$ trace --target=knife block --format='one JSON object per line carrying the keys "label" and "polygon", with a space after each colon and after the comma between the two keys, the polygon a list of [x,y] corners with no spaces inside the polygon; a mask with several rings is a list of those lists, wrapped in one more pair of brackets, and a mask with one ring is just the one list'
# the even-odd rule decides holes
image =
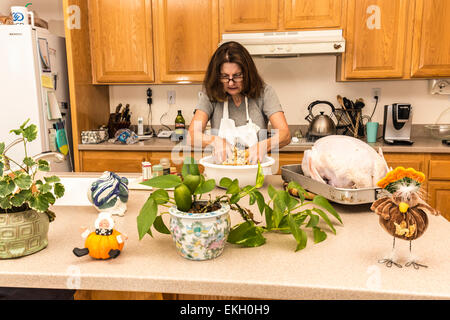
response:
{"label": "knife block", "polygon": [[120,117],[120,113],[111,113],[109,117],[108,126],[108,133],[110,138],[114,138],[115,133],[120,129],[129,129],[131,122],[129,121],[115,121],[117,120],[115,119]]}

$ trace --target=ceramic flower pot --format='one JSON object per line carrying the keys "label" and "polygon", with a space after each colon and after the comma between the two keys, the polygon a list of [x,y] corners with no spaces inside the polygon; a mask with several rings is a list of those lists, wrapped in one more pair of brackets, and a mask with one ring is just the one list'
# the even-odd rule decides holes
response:
{"label": "ceramic flower pot", "polygon": [[206,213],[188,213],[180,211],[174,206],[168,210],[171,216],[170,223],[170,230],[177,249],[181,256],[187,259],[194,260],[209,260],[217,257],[223,252],[230,229],[230,214],[229,216],[230,206],[222,204],[221,208],[215,211]]}
{"label": "ceramic flower pot", "polygon": [[47,246],[48,242],[49,219],[47,214],[31,210],[24,211],[13,213],[0,213],[0,259],[5,259],[21,257],[35,253],[43,249]]}

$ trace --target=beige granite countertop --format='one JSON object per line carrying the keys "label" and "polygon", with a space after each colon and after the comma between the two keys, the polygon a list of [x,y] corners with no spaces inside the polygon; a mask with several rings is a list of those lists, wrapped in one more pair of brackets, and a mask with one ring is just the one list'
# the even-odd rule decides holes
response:
{"label": "beige granite countertop", "polygon": [[[190,147],[186,147],[183,142],[178,143],[170,140],[171,139],[155,138],[151,138],[144,141],[140,141],[134,144],[128,145],[105,142],[98,144],[80,144],[77,150],[109,151],[145,151],[149,152],[154,151],[162,151],[160,152],[176,150],[191,151]],[[410,146],[396,145],[391,145],[384,143],[381,138],[375,143],[369,144],[376,148],[381,147],[384,153],[450,153],[450,147],[444,144],[439,140],[424,136],[418,136],[413,138],[414,144]],[[311,144],[296,144],[292,143],[280,149],[280,152],[301,152],[311,148]]]}
{"label": "beige granite countertop", "polygon": [[[80,226],[92,227],[98,212],[92,207],[54,207],[56,219],[50,226],[48,247],[33,255],[11,260],[0,260],[0,286],[55,288],[69,288],[95,290],[140,291],[280,299],[434,299],[439,298],[450,299],[450,236],[450,223],[442,217],[429,217],[430,223],[427,232],[413,243],[413,251],[428,268],[422,269],[387,267],[376,262],[391,250],[392,238],[378,225],[378,217],[368,209],[368,205],[358,206],[334,205],[342,218],[344,225],[336,224],[337,236],[330,233],[324,242],[314,244],[310,234],[307,247],[302,251],[294,252],[296,244],[291,235],[275,234],[266,234],[267,244],[256,248],[242,248],[227,243],[224,253],[214,260],[197,262],[187,260],[178,255],[170,236],[154,232],[154,238],[146,236],[139,242],[137,233],[136,218],[140,208],[148,196],[148,191],[130,191],[128,210],[124,217],[115,217],[116,229],[129,236],[122,253],[116,260],[98,261],[86,256],[79,258],[72,253],[72,248],[84,246],[78,230]],[[399,263],[404,264],[408,255],[408,242],[399,240],[397,244]],[[282,182],[280,176],[268,176],[266,180],[266,187],[262,190],[265,196],[267,183],[280,188]],[[238,213],[232,213],[232,223],[241,222]]]}

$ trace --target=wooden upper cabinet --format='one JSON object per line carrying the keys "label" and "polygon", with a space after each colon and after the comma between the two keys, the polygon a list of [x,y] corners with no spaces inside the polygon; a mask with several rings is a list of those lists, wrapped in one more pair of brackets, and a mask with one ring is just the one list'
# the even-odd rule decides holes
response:
{"label": "wooden upper cabinet", "polygon": [[154,82],[153,63],[152,21],[151,0],[89,0],[89,17],[92,60],[93,64],[93,83],[129,83]]}
{"label": "wooden upper cabinet", "polygon": [[256,31],[274,31],[278,29],[279,9],[279,0],[220,0],[220,17],[222,22],[221,25],[221,32]]}
{"label": "wooden upper cabinet", "polygon": [[409,17],[413,9],[413,1],[405,0],[348,0],[347,17],[347,22],[345,34],[346,44],[346,51],[343,57],[343,79],[370,79],[393,78],[403,78],[406,67],[409,71],[410,61],[410,54],[407,48],[412,36],[411,25]]}
{"label": "wooden upper cabinet", "polygon": [[411,77],[418,78],[450,77],[450,0],[416,0],[416,6],[414,26],[413,47]]}
{"label": "wooden upper cabinet", "polygon": [[342,0],[284,0],[284,29],[303,29],[326,28],[340,28],[341,26]]}
{"label": "wooden upper cabinet", "polygon": [[218,0],[153,0],[154,15],[155,41],[158,45],[156,47],[157,52],[158,80],[163,83],[172,82],[202,82],[211,56],[217,47],[219,42],[218,5]]}

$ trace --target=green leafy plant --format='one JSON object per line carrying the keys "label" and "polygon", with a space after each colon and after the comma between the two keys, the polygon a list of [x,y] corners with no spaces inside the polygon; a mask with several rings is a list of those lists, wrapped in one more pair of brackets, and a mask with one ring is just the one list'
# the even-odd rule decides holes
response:
{"label": "green leafy plant", "polygon": [[40,159],[36,161],[27,154],[27,143],[31,142],[37,138],[38,131],[36,125],[32,124],[28,125],[29,119],[21,125],[19,129],[14,129],[9,132],[21,137],[25,152],[25,156],[21,163],[9,157],[6,153],[7,149],[4,142],[0,142],[0,213],[17,212],[32,209],[41,212],[45,212],[49,217],[50,222],[54,220],[55,214],[49,209],[50,205],[55,203],[56,198],[62,197],[65,191],[64,187],[57,176],[46,176],[42,179],[35,179],[38,171],[47,172],[51,169],[47,160]]}
{"label": "green leafy plant", "polygon": [[[187,212],[206,212],[220,206],[221,203],[229,205],[231,210],[239,213],[245,221],[232,227],[227,242],[246,247],[256,247],[264,244],[266,240],[263,234],[267,232],[274,232],[289,233],[293,235],[297,243],[296,251],[305,248],[307,243],[307,235],[304,228],[310,228],[313,232],[314,242],[318,243],[326,239],[327,235],[318,225],[321,218],[328,226],[335,235],[336,231],[326,211],[342,223],[339,215],[323,196],[315,196],[311,202],[304,199],[308,194],[301,186],[294,182],[289,183],[288,188],[297,188],[299,195],[298,199],[290,195],[287,190],[276,190],[272,185],[267,186],[270,199],[267,203],[263,195],[258,189],[264,185],[264,177],[260,164],[258,167],[255,184],[240,188],[238,179],[222,178],[219,184],[223,189],[224,193],[214,198],[209,197],[201,206],[196,206],[204,195],[212,191],[216,187],[214,179],[206,180],[200,172],[197,165],[193,159],[188,157],[183,164],[182,176],[168,175],[156,177],[141,183],[158,189],[152,192],[140,211],[137,221],[139,240],[148,234],[152,237],[151,227],[164,234],[171,234],[163,222],[162,215],[169,213],[165,210],[158,214],[158,205],[166,209],[176,205],[179,210]],[[250,206],[256,205],[266,222],[266,226],[259,226],[260,222],[256,221],[251,210],[242,206],[241,201],[248,197]],[[165,188],[174,188],[174,196],[170,197]],[[309,204],[309,208],[304,208]]]}
{"label": "green leafy plant", "polygon": [[[311,228],[315,244],[323,241],[327,238],[327,234],[319,225],[320,220],[323,220],[333,233],[336,234],[336,230],[328,215],[329,214],[333,215],[342,225],[342,220],[337,212],[323,196],[317,195],[310,201],[305,199],[310,194],[302,188],[298,183],[291,181],[286,188],[286,190],[277,190],[271,185],[268,186],[268,192],[270,200],[266,203],[260,194],[255,193],[255,190],[250,198],[250,203],[257,201],[258,207],[261,215],[265,217],[266,226],[259,226],[252,220],[248,219],[240,224],[234,226],[231,230],[228,238],[228,242],[244,246],[251,247],[259,246],[267,242],[263,235],[265,232],[274,232],[292,234],[297,243],[295,251],[303,250],[306,247],[308,239],[305,228]],[[226,187],[230,185],[230,181],[226,178],[221,178],[220,185]],[[299,198],[291,196],[288,191],[290,189],[297,189]],[[238,193],[234,193],[230,188],[226,191],[232,193],[232,198]]]}

